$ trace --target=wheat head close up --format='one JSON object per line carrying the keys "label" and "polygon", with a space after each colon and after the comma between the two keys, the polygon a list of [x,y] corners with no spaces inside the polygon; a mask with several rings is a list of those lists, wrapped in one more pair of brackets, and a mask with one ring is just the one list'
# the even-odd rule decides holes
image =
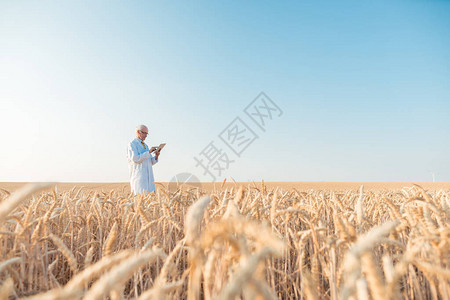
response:
{"label": "wheat head close up", "polygon": [[450,299],[450,190],[428,191],[416,185],[397,190],[384,191],[346,190],[341,191],[284,189],[279,187],[269,189],[263,182],[204,191],[186,186],[171,190],[162,186],[154,193],[143,196],[133,196],[123,190],[105,192],[87,191],[77,187],[63,193],[43,184],[29,185],[11,194],[4,190],[0,195],[0,299],[268,299]]}

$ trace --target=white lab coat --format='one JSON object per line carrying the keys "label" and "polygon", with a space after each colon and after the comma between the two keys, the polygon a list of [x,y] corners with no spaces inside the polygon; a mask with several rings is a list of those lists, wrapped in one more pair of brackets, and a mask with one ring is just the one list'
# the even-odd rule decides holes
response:
{"label": "white lab coat", "polygon": [[149,193],[155,190],[154,178],[152,166],[159,161],[153,156],[149,153],[149,148],[146,144],[143,146],[139,138],[136,138],[128,144],[127,154],[129,169],[131,190],[135,195],[144,193],[144,191],[149,192]]}

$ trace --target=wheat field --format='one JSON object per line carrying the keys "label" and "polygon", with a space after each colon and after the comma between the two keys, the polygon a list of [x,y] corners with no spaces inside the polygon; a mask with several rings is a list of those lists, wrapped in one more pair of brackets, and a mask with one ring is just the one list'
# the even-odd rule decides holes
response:
{"label": "wheat field", "polygon": [[280,185],[224,183],[207,189],[179,185],[175,190],[160,184],[156,193],[134,197],[125,187],[104,191],[75,187],[57,190],[46,184],[32,184],[19,187],[12,193],[0,188],[0,299],[289,299],[450,299],[450,224],[450,189],[425,190],[420,184],[392,189],[315,189],[301,190]]}

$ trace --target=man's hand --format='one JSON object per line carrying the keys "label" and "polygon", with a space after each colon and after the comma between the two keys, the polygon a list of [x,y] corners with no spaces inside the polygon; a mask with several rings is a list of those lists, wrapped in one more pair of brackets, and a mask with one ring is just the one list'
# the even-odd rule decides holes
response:
{"label": "man's hand", "polygon": [[149,153],[150,153],[154,152],[157,148],[158,147],[151,147],[149,151]]}
{"label": "man's hand", "polygon": [[159,159],[158,158],[160,154],[160,151],[156,152],[155,153],[155,159]]}

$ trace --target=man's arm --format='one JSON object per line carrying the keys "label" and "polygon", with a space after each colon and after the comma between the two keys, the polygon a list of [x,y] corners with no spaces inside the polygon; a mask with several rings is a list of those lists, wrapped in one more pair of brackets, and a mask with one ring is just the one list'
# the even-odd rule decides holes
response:
{"label": "man's arm", "polygon": [[141,154],[138,154],[138,152],[136,146],[131,143],[128,145],[128,149],[127,154],[128,160],[130,160],[134,162],[139,164],[143,162],[146,159],[150,158],[151,156],[149,152],[147,151]]}
{"label": "man's arm", "polygon": [[156,164],[158,161],[159,153],[155,153],[155,154],[154,158],[152,155],[151,158],[152,165]]}

